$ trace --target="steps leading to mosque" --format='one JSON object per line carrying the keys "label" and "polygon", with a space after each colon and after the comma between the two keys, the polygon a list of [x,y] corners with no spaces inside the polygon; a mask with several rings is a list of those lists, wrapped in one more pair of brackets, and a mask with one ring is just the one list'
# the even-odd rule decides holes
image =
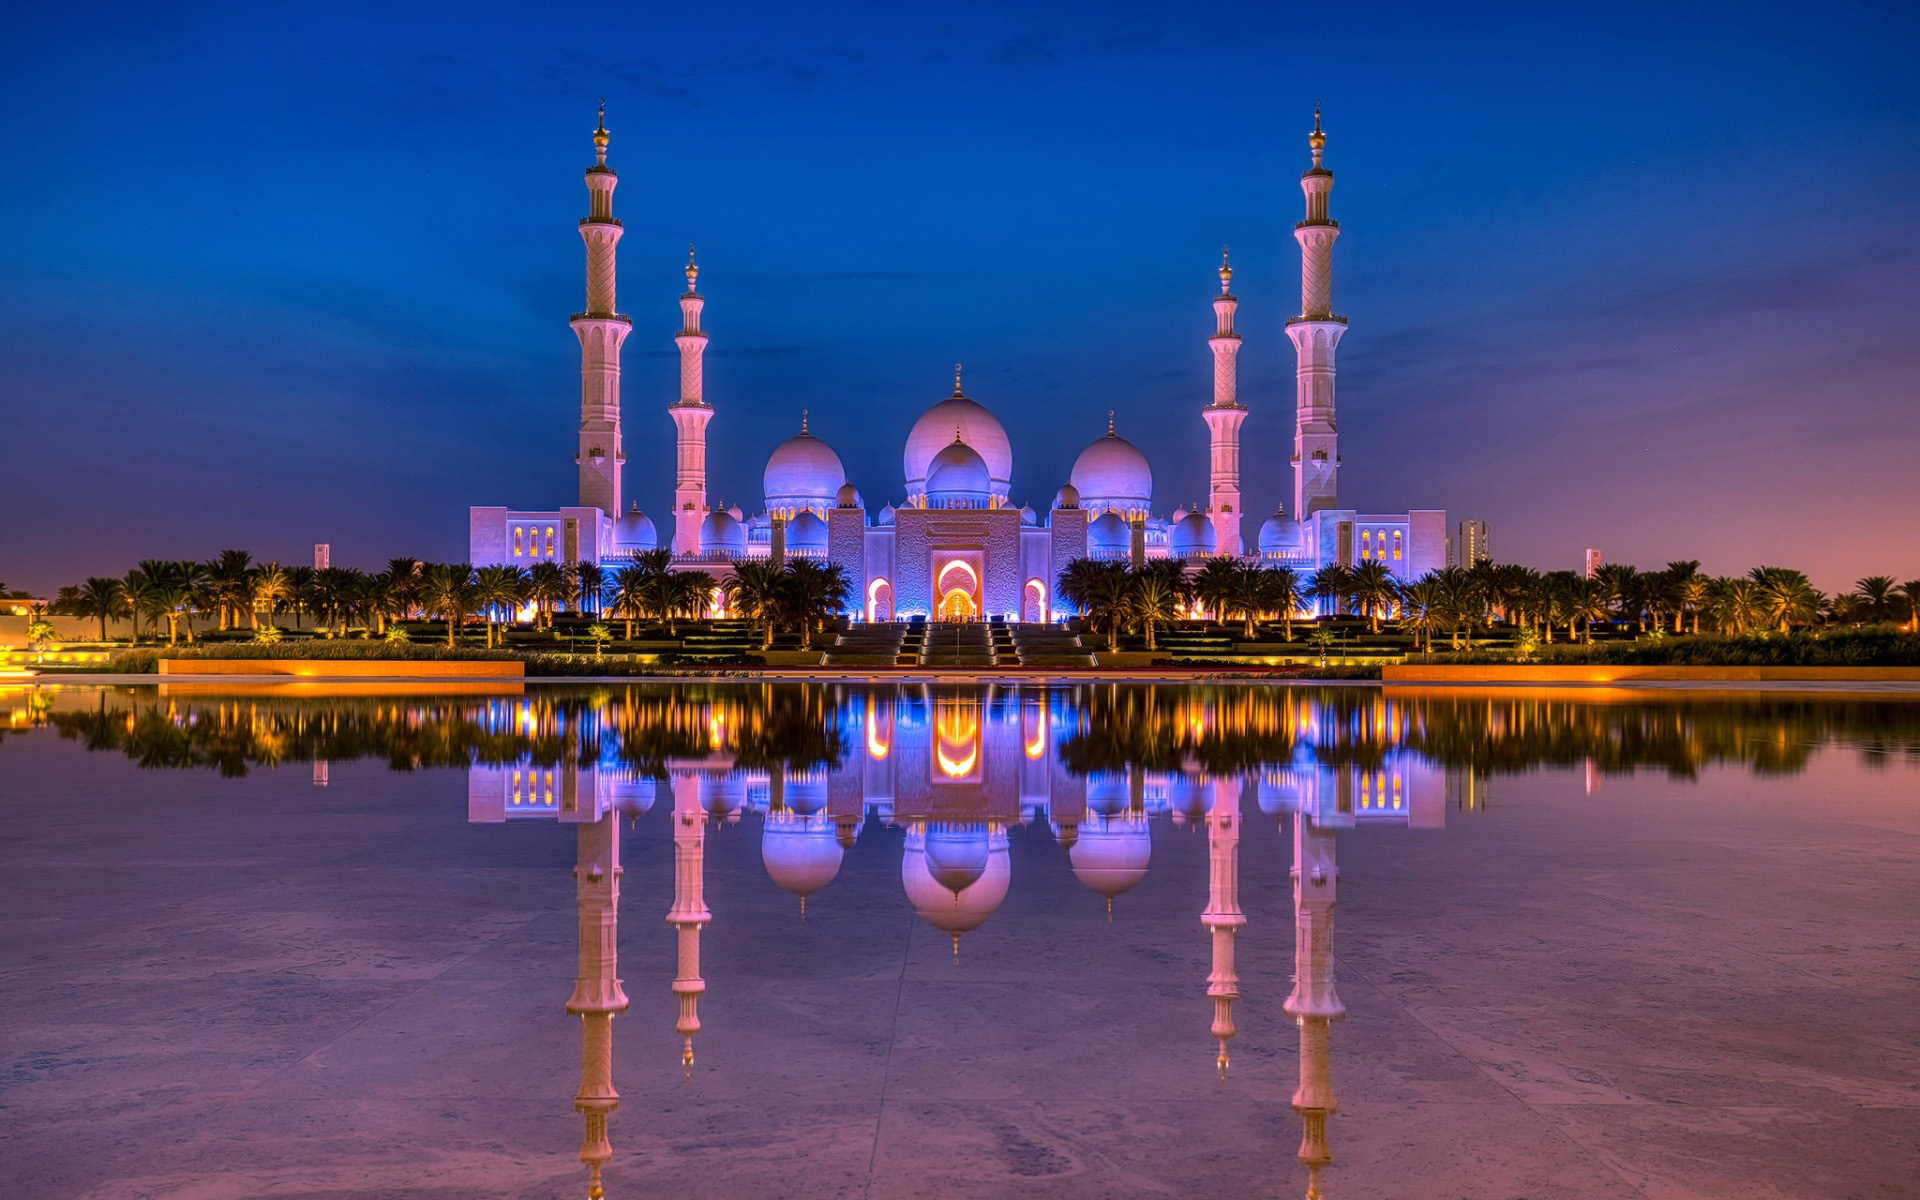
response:
{"label": "steps leading to mosque", "polygon": [[889,667],[899,664],[907,627],[900,623],[871,623],[853,627],[836,638],[835,645],[826,652],[825,664],[834,667]]}
{"label": "steps leading to mosque", "polygon": [[946,668],[988,668],[998,665],[988,627],[981,623],[940,622],[926,625],[919,665]]}
{"label": "steps leading to mosque", "polygon": [[1008,637],[1022,667],[1082,667],[1094,665],[1094,658],[1083,646],[1078,636],[1057,625],[1024,623],[1008,627]]}

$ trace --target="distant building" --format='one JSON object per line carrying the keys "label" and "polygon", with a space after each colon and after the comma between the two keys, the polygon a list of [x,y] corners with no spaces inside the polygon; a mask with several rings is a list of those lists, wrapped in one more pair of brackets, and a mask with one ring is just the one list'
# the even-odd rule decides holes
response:
{"label": "distant building", "polygon": [[324,543],[316,543],[313,549],[313,565],[315,569],[326,569],[330,567],[330,544]]}
{"label": "distant building", "polygon": [[1453,565],[1461,567],[1472,567],[1476,562],[1491,561],[1487,523],[1483,520],[1462,520],[1458,525],[1457,541],[1454,546]]}
{"label": "distant building", "polygon": [[1601,551],[1596,548],[1588,548],[1585,552],[1585,562],[1584,573],[1586,578],[1591,579],[1596,577],[1599,570],[1604,565]]}
{"label": "distant building", "polygon": [[582,351],[578,505],[542,511],[477,506],[469,509],[471,564],[622,563],[666,545],[675,570],[704,570],[724,582],[742,562],[810,558],[840,565],[854,589],[849,614],[871,619],[1055,621],[1070,611],[1054,596],[1062,568],[1080,557],[1125,562],[1226,557],[1309,572],[1376,562],[1408,582],[1447,564],[1448,519],[1444,509],[1368,512],[1340,506],[1335,408],[1335,351],[1348,323],[1331,309],[1332,247],[1340,231],[1327,206],[1334,175],[1322,164],[1325,141],[1316,110],[1309,169],[1301,177],[1306,212],[1293,231],[1301,252],[1301,310],[1284,327],[1297,359],[1292,513],[1282,507],[1253,530],[1245,529],[1239,431],[1249,412],[1237,397],[1237,302],[1223,255],[1214,310],[1212,398],[1199,412],[1208,432],[1209,493],[1206,503],[1156,512],[1148,457],[1113,427],[1084,447],[1046,511],[1010,501],[1013,444],[989,409],[956,389],[919,415],[904,441],[904,496],[872,514],[832,448],[812,433],[804,413],[797,433],[774,450],[763,471],[764,507],[759,513],[710,502],[707,490],[707,428],[716,411],[703,397],[704,305],[690,253],[676,341],[680,359],[678,399],[666,407],[677,435],[672,517],[658,525],[622,496],[621,349],[632,322],[616,310],[615,267],[622,226],[611,208],[617,177],[608,165],[605,121],[594,133],[596,164],[586,170],[591,212],[578,225],[587,249],[586,310],[570,320]]}

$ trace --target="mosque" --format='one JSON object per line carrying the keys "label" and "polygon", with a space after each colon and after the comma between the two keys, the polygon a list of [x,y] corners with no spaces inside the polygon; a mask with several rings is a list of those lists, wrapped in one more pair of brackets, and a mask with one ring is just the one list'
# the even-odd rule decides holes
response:
{"label": "mosque", "polygon": [[[900,619],[1054,621],[1071,612],[1054,595],[1061,570],[1076,558],[1144,563],[1171,557],[1195,565],[1216,555],[1310,571],[1377,560],[1403,581],[1447,565],[1447,521],[1444,509],[1375,513],[1340,507],[1334,354],[1348,323],[1331,308],[1331,249],[1340,231],[1327,206],[1334,175],[1322,165],[1325,140],[1316,109],[1309,170],[1304,173],[1305,216],[1293,232],[1302,254],[1302,310],[1285,325],[1297,360],[1292,502],[1260,523],[1251,542],[1245,539],[1240,434],[1250,409],[1238,399],[1236,365],[1240,346],[1231,268],[1223,256],[1214,310],[1212,398],[1199,412],[1209,434],[1209,500],[1203,508],[1155,511],[1153,473],[1146,454],[1117,431],[1115,420],[1087,445],[1043,512],[1012,497],[1013,446],[1005,428],[985,405],[964,393],[958,368],[952,394],[934,403],[914,422],[905,440],[900,498],[872,513],[837,455],[801,418],[799,431],[774,450],[763,471],[764,508],[754,515],[709,503],[705,437],[716,410],[703,399],[704,303],[691,253],[681,308],[679,397],[668,408],[677,439],[672,524],[664,532],[676,569],[703,569],[723,581],[740,562],[808,558],[838,563],[856,588],[848,616],[873,622]],[[578,225],[587,250],[587,306],[570,321],[582,349],[577,506],[538,512],[491,506],[470,508],[470,560],[475,566],[592,563],[612,566],[661,547],[663,530],[634,504],[624,504],[619,352],[632,324],[615,306],[616,249],[623,229],[611,208],[617,177],[608,165],[604,114],[594,136],[596,163],[586,171],[590,212]]]}

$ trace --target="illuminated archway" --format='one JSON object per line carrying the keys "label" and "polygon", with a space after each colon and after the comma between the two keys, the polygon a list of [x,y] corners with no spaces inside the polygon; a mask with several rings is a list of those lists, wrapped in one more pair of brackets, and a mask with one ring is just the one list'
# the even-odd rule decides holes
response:
{"label": "illuminated archway", "polygon": [[1046,586],[1039,578],[1027,580],[1023,593],[1021,619],[1027,622],[1038,623],[1048,621]]}
{"label": "illuminated archway", "polygon": [[952,559],[941,565],[936,575],[936,619],[943,621],[971,621],[979,619],[981,614],[981,586],[979,573],[972,564],[962,559]]}
{"label": "illuminated archway", "polygon": [[962,588],[954,588],[945,593],[939,602],[938,619],[944,622],[969,621],[978,620],[979,610],[971,592]]}
{"label": "illuminated archway", "polygon": [[892,621],[894,617],[894,599],[892,586],[886,578],[877,578],[870,583],[867,592],[866,614],[868,622],[881,622]]}

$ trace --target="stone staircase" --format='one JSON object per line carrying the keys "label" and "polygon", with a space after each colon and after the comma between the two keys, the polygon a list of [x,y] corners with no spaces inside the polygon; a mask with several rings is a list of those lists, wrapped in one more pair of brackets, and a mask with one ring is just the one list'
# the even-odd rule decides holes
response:
{"label": "stone staircase", "polygon": [[[909,628],[905,623],[871,623],[855,626],[837,637],[834,646],[826,652],[825,666],[847,668],[872,667],[891,667],[903,664],[902,647]],[[917,657],[905,660],[910,663],[919,661]]]}
{"label": "stone staircase", "polygon": [[932,668],[982,669],[997,666],[992,637],[986,624],[936,622],[925,625],[925,638],[919,659],[920,665]]}
{"label": "stone staircase", "polygon": [[1078,636],[1058,625],[1025,623],[1007,627],[1009,637],[1021,667],[1083,667],[1095,665],[1094,657],[1082,644]]}

